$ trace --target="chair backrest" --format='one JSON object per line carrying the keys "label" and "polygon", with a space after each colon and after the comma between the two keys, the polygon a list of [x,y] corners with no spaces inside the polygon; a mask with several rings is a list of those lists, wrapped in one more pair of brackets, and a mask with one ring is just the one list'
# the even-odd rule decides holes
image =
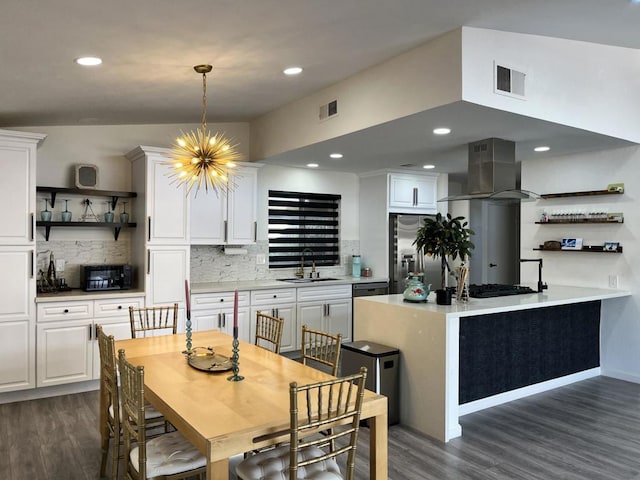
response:
{"label": "chair backrest", "polygon": [[[355,456],[367,369],[362,366],[360,373],[327,381],[301,386],[294,382],[290,383],[290,415],[291,421],[289,478],[296,479],[298,468],[323,461],[348,452],[346,468],[346,480],[355,479]],[[348,437],[348,443],[336,442],[341,446],[316,457],[299,459],[297,454],[304,449],[325,444],[328,440],[335,441],[343,437]],[[324,437],[311,434],[329,430],[329,435]]]}
{"label": "chair backrest", "polygon": [[282,334],[284,319],[268,315],[258,311],[256,315],[256,326],[255,345],[268,349],[276,353],[280,353]]}
{"label": "chair backrest", "polygon": [[115,340],[113,336],[105,334],[101,325],[97,325],[96,329],[100,356],[100,380],[101,402],[101,415],[109,415],[109,408],[111,408],[113,419],[117,427],[120,420],[120,408],[118,382],[117,361],[115,351]]}
{"label": "chair backrest", "polygon": [[[118,355],[121,384],[122,418],[122,426],[124,450],[123,454],[126,462],[125,479],[134,477],[146,480],[146,439],[144,385],[144,367],[134,365],[127,361],[124,350],[120,348]],[[138,465],[135,469],[131,463],[130,453],[133,445],[138,447]]]}
{"label": "chair backrest", "polygon": [[129,310],[131,329],[131,337],[136,339],[137,333],[141,333],[154,330],[171,330],[173,334],[177,334],[178,303],[172,305],[148,307],[137,308],[130,306]]}
{"label": "chair backrest", "polygon": [[342,338],[341,334],[335,335],[316,330],[310,329],[303,325],[302,328],[302,343],[301,347],[302,353],[302,363],[306,365],[309,360],[325,365],[331,368],[331,374],[336,376],[338,373],[340,354]]}

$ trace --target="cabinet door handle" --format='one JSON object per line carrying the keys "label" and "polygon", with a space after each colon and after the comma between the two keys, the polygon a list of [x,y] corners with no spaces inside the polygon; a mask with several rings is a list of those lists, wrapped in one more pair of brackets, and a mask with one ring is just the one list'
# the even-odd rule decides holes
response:
{"label": "cabinet door handle", "polygon": [[330,304],[327,304],[327,316],[330,316]]}
{"label": "cabinet door handle", "polygon": [[228,223],[226,219],[224,222],[224,241],[227,242],[228,232]]}
{"label": "cabinet door handle", "polygon": [[221,315],[222,314],[218,313],[218,328],[221,328],[222,324],[221,326]]}
{"label": "cabinet door handle", "polygon": [[91,340],[92,340],[92,325],[88,325],[88,339]]}
{"label": "cabinet door handle", "polygon": [[223,328],[226,328],[226,314],[224,313],[222,313],[222,324]]}
{"label": "cabinet door handle", "polygon": [[31,241],[34,241],[35,229],[35,217],[33,213],[31,213],[31,229],[30,233]]}
{"label": "cabinet door handle", "polygon": [[416,206],[417,206],[418,202],[418,190],[415,186],[413,189],[413,205]]}
{"label": "cabinet door handle", "polygon": [[275,317],[279,317],[279,310],[277,307],[275,310],[275,315],[274,315]]}
{"label": "cabinet door handle", "polygon": [[69,313],[69,309],[64,309],[63,313],[66,313],[64,314]]}
{"label": "cabinet door handle", "polygon": [[148,216],[148,241],[151,241],[151,216]]}
{"label": "cabinet door handle", "polygon": [[33,249],[31,252],[31,278],[34,278],[35,274],[35,252]]}
{"label": "cabinet door handle", "polygon": [[121,310],[123,308],[122,305],[118,305],[117,309],[118,307],[118,310]]}
{"label": "cabinet door handle", "polygon": [[257,221],[254,221],[254,242],[257,242]]}
{"label": "cabinet door handle", "polygon": [[149,276],[151,272],[150,263],[150,251],[151,250],[147,249],[147,273]]}

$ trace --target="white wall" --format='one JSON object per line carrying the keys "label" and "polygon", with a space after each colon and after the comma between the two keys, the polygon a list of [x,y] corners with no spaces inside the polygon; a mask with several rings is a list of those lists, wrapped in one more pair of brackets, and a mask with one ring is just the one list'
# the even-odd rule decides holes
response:
{"label": "white wall", "polygon": [[[461,72],[460,57],[461,31],[458,29],[443,35],[415,49],[359,73],[345,80],[260,117],[251,123],[251,160],[260,160],[276,154],[302,147],[456,101],[461,100]],[[319,106],[338,99],[338,115],[323,121],[319,121]]]}
{"label": "white wall", "polygon": [[[640,146],[598,152],[522,162],[522,188],[542,194],[606,189],[608,183],[625,182],[625,194],[618,196],[577,197],[543,200],[522,204],[521,258],[543,257],[544,262],[543,279],[551,285],[573,285],[609,288],[609,275],[618,276],[618,288],[632,292],[632,297],[603,302],[601,349],[603,374],[640,383],[640,299],[640,272],[638,261],[640,251]],[[535,225],[543,210],[549,212],[557,209],[573,210],[578,209],[604,209],[610,212],[624,212],[624,224],[604,224]],[[547,240],[560,240],[564,237],[579,237],[588,245],[601,245],[606,241],[617,241],[623,248],[623,254],[572,252],[541,252],[531,250]],[[520,268],[523,283],[535,284],[537,280],[537,268]]]}
{"label": "white wall", "polygon": [[[640,143],[640,90],[638,80],[640,76],[640,50],[547,37],[464,27],[462,33],[462,71],[463,99],[470,102],[632,141]],[[493,86],[495,60],[500,64],[526,73],[526,101],[494,93]]]}

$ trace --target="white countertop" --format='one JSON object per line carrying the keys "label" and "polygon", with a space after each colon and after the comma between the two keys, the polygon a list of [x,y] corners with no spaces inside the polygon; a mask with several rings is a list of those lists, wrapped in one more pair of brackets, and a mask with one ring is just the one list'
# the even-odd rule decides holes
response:
{"label": "white countertop", "polygon": [[454,314],[460,317],[529,309],[616,298],[630,296],[631,292],[620,290],[580,287],[551,285],[548,289],[541,293],[523,294],[482,299],[472,298],[466,303],[460,303],[453,299],[451,305],[436,305],[434,291],[429,295],[427,303],[413,303],[404,301],[402,294],[364,297],[358,297],[356,301],[376,302],[435,313]]}
{"label": "white countertop", "polygon": [[241,290],[255,290],[280,288],[318,287],[323,286],[350,284],[356,284],[378,282],[388,282],[388,278],[376,277],[360,277],[356,278],[348,276],[343,277],[330,277],[337,279],[316,282],[300,283],[294,283],[273,279],[266,280],[244,281],[213,282],[199,283],[191,283],[190,288],[192,294],[205,293],[211,293]]}
{"label": "white countertop", "polygon": [[[247,281],[208,282],[190,284],[190,290],[192,294],[213,293],[240,290],[256,290],[280,288],[317,287],[321,286],[363,284],[375,282],[388,282],[388,278],[376,277],[361,277],[357,278],[347,276],[343,277],[330,277],[336,280],[302,283],[292,283],[276,279]],[[109,298],[119,298],[145,296],[144,291],[137,289],[110,291],[88,292],[78,289],[74,289],[70,291],[51,293],[37,294],[36,303],[47,302],[102,299]]]}
{"label": "white countertop", "polygon": [[97,291],[87,292],[80,289],[73,289],[69,291],[50,293],[39,293],[36,297],[36,303],[47,302],[69,301],[82,300],[96,300],[114,298],[119,298],[142,297],[145,295],[144,291],[136,289],[109,291]]}

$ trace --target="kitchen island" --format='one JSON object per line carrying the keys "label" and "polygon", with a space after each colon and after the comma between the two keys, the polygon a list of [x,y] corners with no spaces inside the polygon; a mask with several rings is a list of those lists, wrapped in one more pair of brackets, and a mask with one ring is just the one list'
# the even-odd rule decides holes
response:
{"label": "kitchen island", "polygon": [[545,292],[484,299],[472,299],[467,303],[457,303],[447,306],[437,305],[432,293],[427,303],[406,303],[401,294],[358,298],[354,302],[354,340],[367,340],[400,348],[400,422],[444,442],[463,434],[457,418],[462,415],[600,374],[600,322],[603,305],[631,294],[625,291],[580,287],[552,286]]}

